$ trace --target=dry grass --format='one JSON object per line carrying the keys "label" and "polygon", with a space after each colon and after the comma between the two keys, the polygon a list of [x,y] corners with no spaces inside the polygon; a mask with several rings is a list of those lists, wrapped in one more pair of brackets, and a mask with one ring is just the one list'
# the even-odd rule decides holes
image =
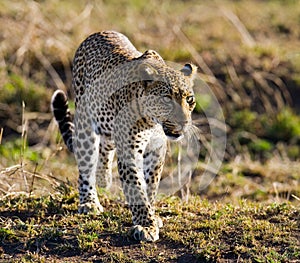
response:
{"label": "dry grass", "polygon": [[[164,58],[177,61],[191,60],[200,67],[199,75],[210,85],[222,105],[226,118],[230,117],[232,112],[247,108],[254,108],[259,112],[274,113],[292,102],[285,80],[287,73],[281,71],[297,50],[299,42],[299,31],[296,26],[292,26],[300,10],[299,6],[292,3],[283,6],[278,0],[267,4],[256,1],[243,1],[235,3],[228,1],[215,1],[208,3],[169,1],[160,4],[156,1],[145,3],[138,1],[113,1],[109,4],[97,1],[75,2],[52,0],[47,2],[25,1],[2,1],[0,5],[0,30],[2,39],[0,47],[0,58],[1,72],[0,85],[6,88],[9,83],[16,89],[23,89],[17,99],[6,104],[6,93],[0,94],[0,120],[2,126],[0,136],[3,146],[10,134],[19,134],[25,131],[26,138],[21,139],[21,145],[6,146],[7,150],[0,161],[5,191],[14,189],[15,177],[7,177],[7,169],[21,163],[21,168],[13,174],[26,179],[22,173],[23,169],[36,181],[36,168],[44,181],[48,174],[56,173],[51,166],[58,162],[56,139],[55,135],[56,129],[49,113],[49,100],[51,93],[47,88],[69,90],[71,80],[70,65],[73,54],[79,43],[92,32],[108,29],[118,30],[126,34],[140,50],[151,48],[160,52]],[[270,174],[279,170],[293,171],[293,162],[287,165],[284,160],[277,161],[280,168],[272,168],[277,162],[271,163],[273,159],[261,166],[262,171],[265,167]],[[246,150],[243,154],[241,168],[236,168],[236,162],[231,163],[233,171],[252,169],[253,161],[249,163]],[[42,112],[32,112],[31,90],[41,92],[32,100],[43,102],[36,107]],[[26,98],[26,107],[23,114],[19,103]],[[22,161],[22,151],[26,150],[27,168]],[[19,185],[28,185],[24,187],[29,191],[28,183],[20,181]],[[57,178],[66,177],[58,172]],[[26,148],[27,139],[31,147]],[[8,151],[13,151],[9,158],[4,156],[9,156]],[[201,174],[201,168],[194,174]],[[13,180],[11,186],[6,180]],[[77,172],[71,171],[72,177]],[[235,150],[229,154],[236,154]],[[276,12],[280,9],[280,15]]]}

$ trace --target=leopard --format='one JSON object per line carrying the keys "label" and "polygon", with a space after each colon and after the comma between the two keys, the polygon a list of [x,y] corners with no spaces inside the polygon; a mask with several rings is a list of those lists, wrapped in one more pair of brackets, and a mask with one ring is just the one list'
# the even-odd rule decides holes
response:
{"label": "leopard", "polygon": [[70,151],[74,153],[78,168],[79,175],[78,180],[79,202],[78,212],[83,214],[103,212],[103,207],[100,203],[96,187],[110,188],[112,183],[112,166],[115,156],[119,176],[125,199],[132,216],[132,225],[130,233],[134,240],[152,242],[159,240],[159,232],[163,224],[161,218],[155,214],[155,203],[166,154],[168,140],[177,141],[182,139],[185,133],[192,124],[192,112],[195,107],[194,80],[197,73],[197,67],[191,63],[187,63],[180,69],[169,66],[155,50],[138,51],[124,34],[114,31],[102,31],[90,35],[80,44],[73,59],[72,76],[72,89],[74,93],[75,112],[71,114],[66,93],[62,90],[56,90],[52,97],[51,106],[54,117],[57,122],[63,140]]}

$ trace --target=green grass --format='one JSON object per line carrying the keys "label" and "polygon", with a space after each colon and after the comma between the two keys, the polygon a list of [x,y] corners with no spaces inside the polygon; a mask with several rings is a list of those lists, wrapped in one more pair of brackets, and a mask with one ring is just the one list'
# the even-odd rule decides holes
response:
{"label": "green grass", "polygon": [[[198,196],[192,196],[188,203],[183,203],[179,198],[173,197],[159,199],[157,207],[157,211],[164,221],[164,226],[161,231],[161,239],[155,243],[136,243],[128,234],[131,223],[129,210],[117,200],[108,199],[103,195],[105,209],[104,213],[98,216],[79,215],[75,212],[77,203],[73,197],[74,193],[72,189],[67,193],[60,193],[56,195],[39,198],[20,197],[16,198],[2,198],[0,204],[1,223],[0,227],[1,257],[9,262],[21,262],[27,258],[28,262],[43,262],[47,258],[54,260],[53,262],[80,262],[84,258],[88,263],[100,257],[103,262],[175,262],[182,257],[189,257],[192,262],[222,262],[239,260],[241,262],[292,262],[297,260],[300,254],[299,233],[299,224],[300,208],[287,202],[283,203],[260,204],[241,199],[237,205],[220,202],[211,202],[202,199]],[[9,259],[10,255],[14,255],[14,259]]]}

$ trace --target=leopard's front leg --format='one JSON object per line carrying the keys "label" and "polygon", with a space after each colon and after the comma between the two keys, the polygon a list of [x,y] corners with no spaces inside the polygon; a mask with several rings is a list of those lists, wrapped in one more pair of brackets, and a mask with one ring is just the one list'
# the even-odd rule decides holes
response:
{"label": "leopard's front leg", "polygon": [[[147,184],[147,189],[148,199],[151,205],[154,206],[161,177],[162,172],[165,160],[166,148],[166,138],[160,126],[157,125],[154,131],[152,136],[149,141],[144,153],[143,158],[144,156],[143,163],[144,176]],[[160,229],[163,225],[163,222],[159,216],[156,216],[157,223]]]}
{"label": "leopard's front leg", "polygon": [[132,234],[136,240],[147,241],[153,242],[159,239],[159,225],[156,217],[154,208],[148,196],[144,171],[143,155],[152,133],[152,130],[140,131],[138,126],[131,126],[130,130],[123,126],[123,129],[116,129],[115,140],[117,150],[118,162],[118,168],[123,189],[124,195],[132,213],[132,219],[133,223]]}
{"label": "leopard's front leg", "polygon": [[133,224],[132,233],[133,237],[137,240],[146,241],[155,241],[159,239],[159,225],[156,217],[154,208],[150,202],[148,196],[146,183],[143,172],[135,167],[135,163],[129,162],[126,160],[118,159],[118,167],[122,184],[124,195],[132,213],[132,218]]}

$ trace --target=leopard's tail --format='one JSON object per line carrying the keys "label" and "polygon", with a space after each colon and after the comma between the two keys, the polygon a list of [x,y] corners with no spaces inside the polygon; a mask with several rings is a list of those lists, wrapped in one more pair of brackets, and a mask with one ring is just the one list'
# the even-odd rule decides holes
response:
{"label": "leopard's tail", "polygon": [[68,101],[67,97],[63,91],[59,90],[55,91],[52,97],[51,104],[51,108],[54,116],[58,124],[61,134],[66,145],[69,150],[69,151],[73,152],[73,141],[74,125],[72,121],[72,117],[70,111],[68,107]]}

